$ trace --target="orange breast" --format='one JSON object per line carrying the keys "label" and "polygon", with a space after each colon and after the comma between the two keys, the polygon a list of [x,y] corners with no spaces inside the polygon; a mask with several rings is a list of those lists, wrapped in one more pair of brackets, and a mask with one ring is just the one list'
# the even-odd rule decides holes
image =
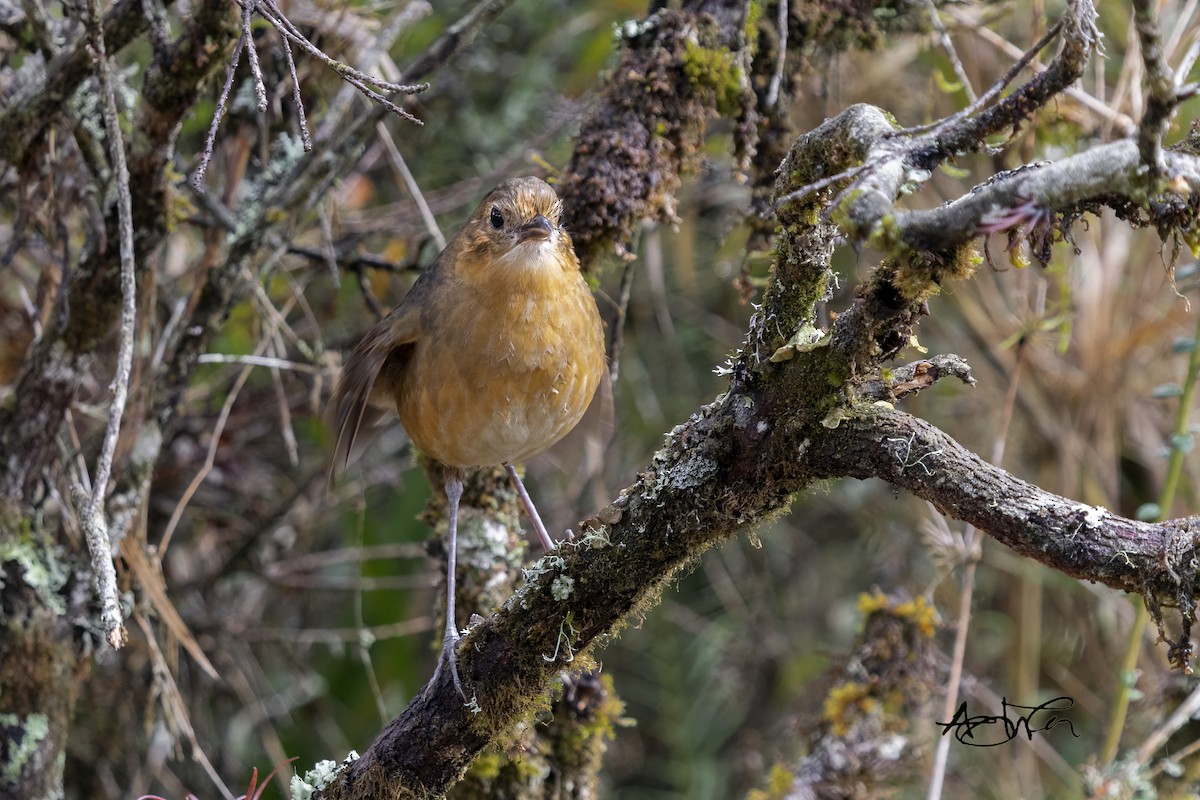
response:
{"label": "orange breast", "polygon": [[457,467],[489,466],[522,461],[551,447],[579,422],[596,391],[605,367],[603,332],[595,301],[577,269],[564,269],[556,262],[498,271],[483,285],[457,282],[453,303],[429,309],[437,317],[422,327],[431,334],[420,338],[396,395],[397,412],[414,444],[440,462]]}

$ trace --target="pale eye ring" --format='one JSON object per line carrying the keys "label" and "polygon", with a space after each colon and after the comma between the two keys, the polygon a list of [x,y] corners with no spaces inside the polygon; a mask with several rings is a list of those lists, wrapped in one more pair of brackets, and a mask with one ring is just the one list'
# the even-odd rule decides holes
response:
{"label": "pale eye ring", "polygon": [[493,228],[498,229],[502,228],[504,223],[503,216],[498,207],[493,206],[490,213],[490,221]]}

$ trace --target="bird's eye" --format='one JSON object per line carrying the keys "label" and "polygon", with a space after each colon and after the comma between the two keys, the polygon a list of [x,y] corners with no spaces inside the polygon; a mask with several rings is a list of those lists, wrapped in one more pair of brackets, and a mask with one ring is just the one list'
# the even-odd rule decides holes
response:
{"label": "bird's eye", "polygon": [[493,228],[498,229],[502,228],[504,223],[504,218],[498,207],[493,206],[490,213],[490,221]]}

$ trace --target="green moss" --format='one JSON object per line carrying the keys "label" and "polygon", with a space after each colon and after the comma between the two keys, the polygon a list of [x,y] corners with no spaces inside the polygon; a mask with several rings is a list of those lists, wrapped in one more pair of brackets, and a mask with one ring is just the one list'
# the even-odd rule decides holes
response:
{"label": "green moss", "polygon": [[689,40],[684,42],[684,52],[682,58],[683,70],[694,88],[713,92],[716,108],[722,115],[729,115],[737,111],[742,93],[744,80],[742,71],[736,62],[734,54],[725,49],[704,47],[693,41]]}
{"label": "green moss", "polygon": [[768,781],[766,790],[754,789],[747,794],[747,800],[782,800],[790,794],[796,775],[790,770],[779,764],[775,764],[772,768],[768,777]]}
{"label": "green moss", "polygon": [[497,751],[485,750],[474,760],[468,770],[467,777],[488,781],[499,777],[503,768],[509,761]]}
{"label": "green moss", "polygon": [[758,29],[758,22],[762,17],[764,9],[760,0],[751,0],[747,8],[743,32],[745,41],[749,48],[751,57],[757,52]]}

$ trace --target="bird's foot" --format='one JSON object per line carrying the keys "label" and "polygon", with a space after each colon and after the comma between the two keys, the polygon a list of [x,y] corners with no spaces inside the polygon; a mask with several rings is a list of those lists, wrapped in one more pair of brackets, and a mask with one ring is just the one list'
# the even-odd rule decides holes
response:
{"label": "bird's foot", "polygon": [[458,693],[465,703],[470,703],[463,688],[457,668],[456,646],[460,638],[455,630],[446,634],[435,672],[428,685],[429,689],[436,685],[444,668],[448,668],[454,685]]}

